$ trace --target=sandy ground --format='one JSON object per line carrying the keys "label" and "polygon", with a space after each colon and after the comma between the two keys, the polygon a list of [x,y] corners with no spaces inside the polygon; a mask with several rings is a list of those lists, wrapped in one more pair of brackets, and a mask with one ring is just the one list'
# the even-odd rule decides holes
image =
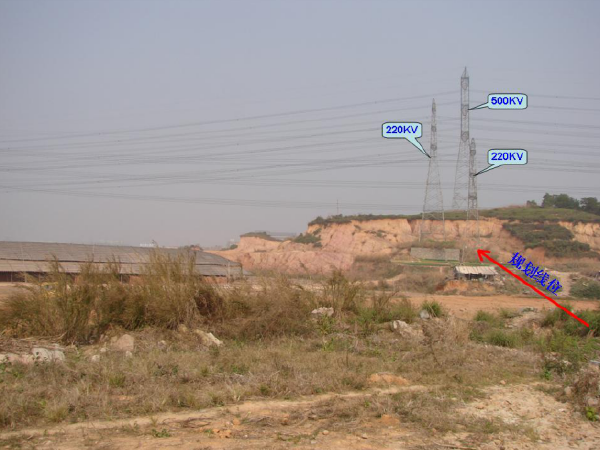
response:
{"label": "sandy ground", "polygon": [[0,300],[2,300],[6,298],[11,294],[19,291],[18,284],[0,282]]}
{"label": "sandy ground", "polygon": [[188,450],[229,449],[347,449],[354,450],[385,449],[464,449],[501,450],[534,449],[545,450],[564,449],[595,450],[600,440],[600,425],[587,421],[568,404],[560,402],[544,392],[541,384],[496,386],[488,389],[486,399],[464,404],[456,410],[456,414],[502,421],[517,426],[524,431],[513,433],[502,432],[489,434],[487,442],[475,441],[467,431],[445,432],[425,428],[390,415],[375,417],[371,414],[347,420],[328,413],[327,402],[343,402],[355,397],[364,397],[366,401],[401,390],[422,390],[420,386],[399,387],[385,391],[313,396],[291,401],[251,401],[232,406],[179,413],[168,413],[153,417],[144,417],[108,422],[92,422],[59,426],[45,429],[28,429],[17,432],[0,434],[0,448],[40,448],[73,450],[84,448],[100,450],[134,449],[151,450],[178,448]]}
{"label": "sandy ground", "polygon": [[[435,300],[441,304],[458,317],[472,319],[478,310],[491,311],[496,311],[502,309],[517,310],[526,307],[533,307],[541,310],[555,308],[555,306],[547,300],[543,298],[506,296],[502,295],[478,296],[444,295],[431,295],[415,294],[408,297],[413,303],[418,304],[422,302]],[[579,301],[568,300],[567,303],[573,305],[576,310],[581,310],[600,309],[600,301],[577,300]],[[559,301],[562,305],[565,301]]]}

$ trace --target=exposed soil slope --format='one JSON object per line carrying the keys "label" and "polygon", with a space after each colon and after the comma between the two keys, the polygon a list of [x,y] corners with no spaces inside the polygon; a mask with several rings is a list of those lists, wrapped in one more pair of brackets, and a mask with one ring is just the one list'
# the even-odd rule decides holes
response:
{"label": "exposed soil slope", "polygon": [[[418,242],[421,226],[425,227],[431,239],[473,243],[476,230],[472,222],[461,220],[446,220],[444,230],[440,222],[426,221],[422,224],[420,220],[398,218],[360,221],[354,220],[347,223],[334,223],[326,225],[310,225],[306,233],[319,238],[320,247],[309,244],[300,244],[289,241],[282,242],[262,239],[258,237],[242,237],[237,248],[232,250],[213,252],[242,263],[247,270],[259,269],[276,270],[289,273],[329,273],[336,269],[348,270],[358,256],[385,256],[407,251],[412,244]],[[491,218],[482,218],[479,223],[480,245],[506,258],[512,252],[523,250],[523,243],[512,236],[502,226],[503,220]],[[570,230],[578,241],[589,244],[592,250],[600,252],[600,223],[585,223],[559,222],[562,226]],[[536,249],[526,252],[543,264],[543,250]]]}

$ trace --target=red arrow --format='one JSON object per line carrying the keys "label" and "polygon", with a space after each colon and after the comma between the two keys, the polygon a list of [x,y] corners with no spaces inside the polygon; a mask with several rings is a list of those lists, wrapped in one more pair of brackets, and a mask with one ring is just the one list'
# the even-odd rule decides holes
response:
{"label": "red arrow", "polygon": [[483,257],[487,258],[491,262],[495,264],[527,286],[529,287],[541,296],[547,299],[557,307],[564,311],[569,315],[583,324],[589,328],[589,324],[570,311],[559,304],[553,299],[546,295],[536,287],[530,284],[522,278],[514,273],[503,265],[498,262],[489,256],[490,252],[491,251],[478,249],[477,252],[480,262],[483,262]]}

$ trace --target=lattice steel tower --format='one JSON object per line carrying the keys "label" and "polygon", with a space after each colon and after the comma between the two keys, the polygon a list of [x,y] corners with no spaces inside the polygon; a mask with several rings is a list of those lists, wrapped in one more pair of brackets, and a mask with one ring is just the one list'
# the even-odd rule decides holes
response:
{"label": "lattice steel tower", "polygon": [[[433,221],[441,221],[442,227],[442,231],[445,241],[445,227],[443,203],[443,197],[439,173],[437,145],[437,130],[436,107],[435,100],[432,100],[432,107],[431,132],[429,156],[430,154],[428,174],[420,230],[420,241],[425,235],[433,233]],[[425,224],[426,220],[430,221],[427,228]]]}
{"label": "lattice steel tower", "polygon": [[[469,223],[469,229],[471,236],[476,237],[479,242],[479,219],[478,210],[477,187],[477,177],[474,175],[477,173],[476,158],[476,147],[475,140],[471,139],[469,150],[469,169],[468,194],[467,221],[475,221],[475,223]],[[475,224],[475,227],[471,226]]]}
{"label": "lattice steel tower", "polygon": [[468,206],[467,201],[469,182],[469,169],[470,165],[469,160],[470,153],[469,148],[469,78],[466,67],[461,78],[461,131],[458,157],[456,167],[454,191],[452,209],[457,210],[466,210]]}

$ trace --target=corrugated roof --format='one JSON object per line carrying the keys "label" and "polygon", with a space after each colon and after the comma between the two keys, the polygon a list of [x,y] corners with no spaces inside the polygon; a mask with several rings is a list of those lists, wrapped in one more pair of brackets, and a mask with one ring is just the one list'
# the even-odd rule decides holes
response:
{"label": "corrugated roof", "polygon": [[467,275],[497,275],[495,268],[490,266],[456,266],[454,270],[460,274]]}
{"label": "corrugated roof", "polygon": [[232,275],[239,275],[241,265],[220,256],[200,251],[192,252],[186,249],[147,248],[142,247],[72,244],[0,241],[0,272],[49,272],[48,261],[56,258],[67,273],[79,273],[81,263],[92,262],[100,266],[104,266],[108,263],[117,260],[121,266],[121,274],[138,274],[143,273],[143,266],[149,262],[151,254],[155,251],[170,256],[174,258],[181,255],[195,255],[195,264],[199,274],[206,276],[226,276],[228,272]]}

